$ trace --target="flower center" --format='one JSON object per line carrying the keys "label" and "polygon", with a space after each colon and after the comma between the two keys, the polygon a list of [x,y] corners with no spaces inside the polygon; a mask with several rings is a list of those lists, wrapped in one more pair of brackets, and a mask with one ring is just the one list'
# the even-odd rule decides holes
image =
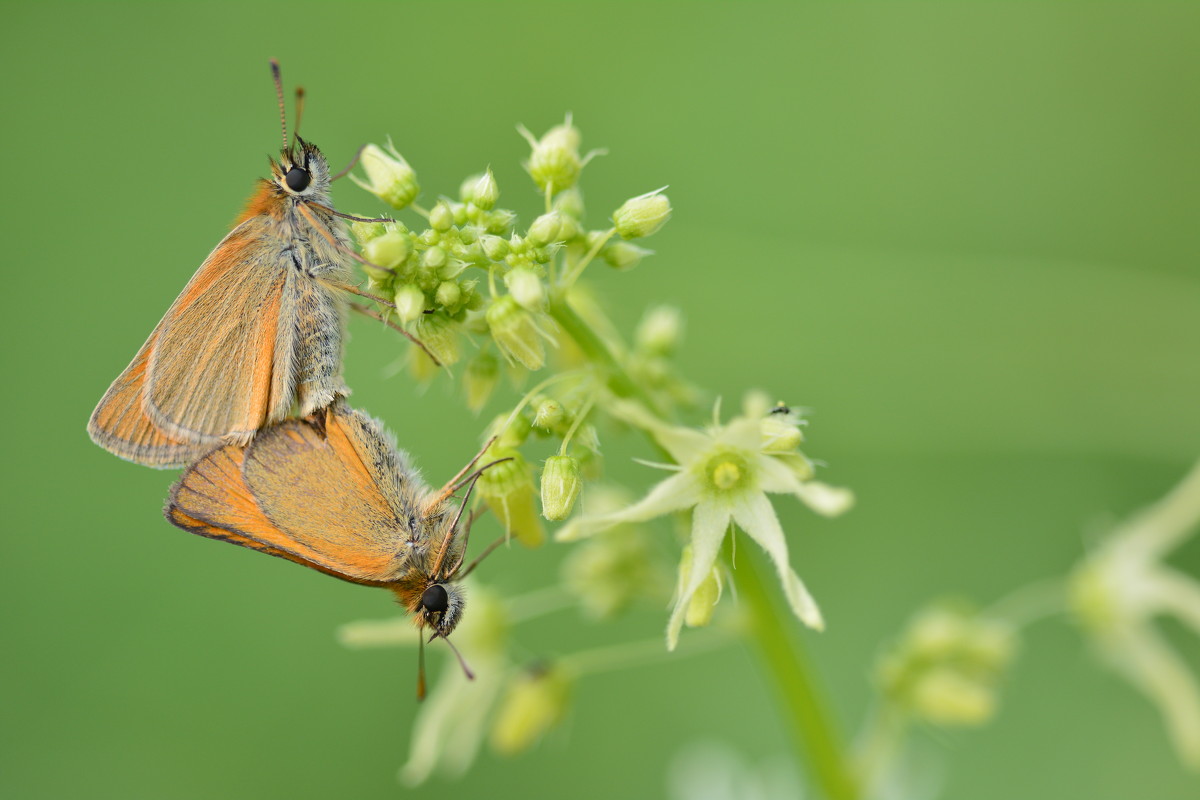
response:
{"label": "flower center", "polygon": [[725,451],[713,455],[706,463],[705,471],[709,484],[719,492],[728,492],[745,485],[750,475],[749,463],[738,453]]}

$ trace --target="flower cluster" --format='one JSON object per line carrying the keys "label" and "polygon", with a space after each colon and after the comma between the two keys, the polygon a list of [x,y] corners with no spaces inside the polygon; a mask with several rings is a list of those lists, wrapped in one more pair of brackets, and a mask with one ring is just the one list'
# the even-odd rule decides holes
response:
{"label": "flower cluster", "polygon": [[[492,412],[482,463],[498,462],[479,477],[475,497],[493,513],[511,538],[533,547],[545,541],[547,523],[558,524],[554,540],[577,543],[563,561],[559,584],[542,589],[558,599],[539,605],[539,613],[574,606],[589,620],[607,620],[639,602],[665,603],[671,581],[648,521],[668,514],[685,521],[691,535],[676,547],[678,583],[667,627],[667,650],[676,649],[682,628],[710,626],[733,566],[721,550],[731,530],[741,531],[766,551],[792,613],[811,628],[824,626],[818,606],[790,564],[790,546],[769,495],[791,495],[821,515],[834,516],[851,507],[852,494],[815,479],[815,465],[802,450],[806,421],[800,411],[752,392],[737,417],[723,422],[717,405],[710,425],[692,428],[677,421],[695,413],[704,393],[681,374],[675,362],[685,328],[679,308],[651,305],[628,342],[581,278],[592,263],[629,271],[652,254],[639,243],[663,229],[673,210],[663,188],[632,197],[613,211],[601,226],[588,225],[579,179],[595,152],[580,154],[581,135],[569,117],[540,137],[520,128],[531,149],[525,165],[544,209],[526,226],[500,204],[500,187],[491,168],[462,182],[457,193],[423,208],[416,173],[391,144],[365,148],[359,185],[398,211],[407,210],[419,222],[357,221],[351,227],[367,277],[366,294],[379,302],[371,314],[401,328],[423,347],[412,349],[411,369],[423,380],[465,360],[458,384],[466,408],[478,412],[499,400],[502,378],[539,381],[516,401]],[[461,771],[487,739],[499,754],[522,751],[563,718],[574,683],[587,673],[667,655],[653,639],[516,666],[507,653],[508,630],[521,615],[510,602],[476,591],[456,639],[480,676],[472,682],[457,668],[442,676],[419,715],[404,780],[418,783],[437,770]],[[630,429],[643,434],[670,475],[643,493],[606,483],[601,432]],[[343,630],[344,642],[362,645],[415,641],[388,623],[358,623]],[[719,625],[700,641],[728,638]]]}

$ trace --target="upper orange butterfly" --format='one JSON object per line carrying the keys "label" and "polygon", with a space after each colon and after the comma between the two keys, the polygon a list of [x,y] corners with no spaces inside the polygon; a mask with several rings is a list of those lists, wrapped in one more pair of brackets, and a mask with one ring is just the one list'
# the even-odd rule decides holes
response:
{"label": "upper orange butterfly", "polygon": [[[125,371],[115,380],[93,413],[87,429],[94,442],[126,460],[157,468],[184,466],[222,442],[246,444],[261,427],[291,416],[306,416],[348,393],[340,374],[346,304],[342,294],[352,286],[351,250],[330,203],[329,190],[332,179],[326,159],[316,147],[298,137],[288,146],[285,122],[284,146],[278,161],[271,160],[272,178],[263,179],[230,233],[217,245],[166,313]],[[282,93],[277,64],[272,63],[282,114]]]}

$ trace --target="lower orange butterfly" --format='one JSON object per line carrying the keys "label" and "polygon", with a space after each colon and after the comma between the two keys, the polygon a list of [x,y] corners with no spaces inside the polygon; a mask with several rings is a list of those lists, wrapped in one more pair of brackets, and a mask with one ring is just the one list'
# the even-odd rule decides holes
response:
{"label": "lower orange butterfly", "polygon": [[[462,486],[472,486],[484,467],[469,474],[479,455],[441,490],[432,490],[374,420],[339,401],[305,419],[291,419],[263,430],[246,446],[226,445],[213,450],[187,468],[172,490],[164,513],[171,523],[187,531],[284,558],[352,583],[389,588],[415,618],[418,627],[434,631],[429,639],[448,637],[462,617],[464,597],[458,583],[502,538],[464,569],[469,524],[459,527],[466,500],[457,508],[449,499]],[[424,695],[423,666],[417,693]]]}

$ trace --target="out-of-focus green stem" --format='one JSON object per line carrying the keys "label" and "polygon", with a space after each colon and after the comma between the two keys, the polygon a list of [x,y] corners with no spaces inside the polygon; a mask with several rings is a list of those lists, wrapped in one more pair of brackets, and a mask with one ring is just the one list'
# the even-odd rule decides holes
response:
{"label": "out-of-focus green stem", "polygon": [[[847,755],[799,640],[794,618],[777,607],[767,589],[766,569],[755,553],[749,558],[743,558],[734,574],[740,597],[750,613],[749,637],[775,685],[799,749],[805,754],[814,780],[830,800],[857,800],[861,793],[850,767]],[[649,410],[661,414],[656,404],[630,377],[627,371],[603,340],[569,304],[563,291],[550,297],[549,313],[587,356],[606,371],[608,388],[618,396],[641,401]]]}
{"label": "out-of-focus green stem", "polygon": [[780,609],[767,590],[767,572],[758,553],[741,558],[733,576],[743,605],[749,613],[750,639],[771,676],[784,706],[793,733],[807,755],[813,778],[830,800],[856,800],[861,794],[827,705],[818,687],[809,661],[799,639],[796,623],[792,615]]}

